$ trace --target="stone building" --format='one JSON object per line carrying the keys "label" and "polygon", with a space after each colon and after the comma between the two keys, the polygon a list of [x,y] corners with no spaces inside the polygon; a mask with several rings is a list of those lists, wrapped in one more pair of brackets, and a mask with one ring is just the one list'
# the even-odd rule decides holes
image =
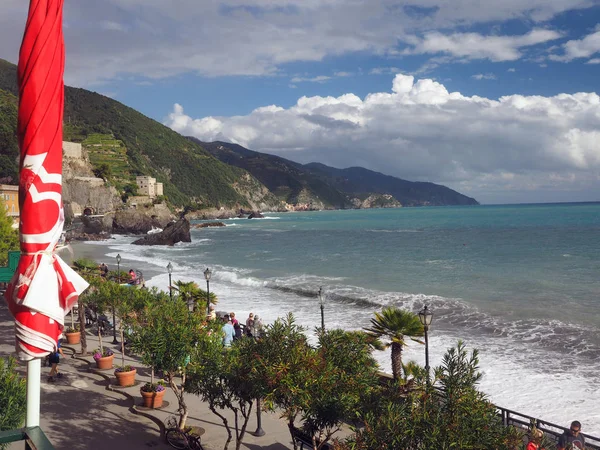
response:
{"label": "stone building", "polygon": [[143,196],[147,196],[153,198],[163,195],[163,183],[157,183],[155,178],[147,176],[137,176],[136,181],[138,188],[138,193]]}
{"label": "stone building", "polygon": [[19,187],[16,185],[10,185],[0,184],[0,198],[2,198],[6,208],[7,214],[9,217],[18,218],[20,214],[19,211]]}

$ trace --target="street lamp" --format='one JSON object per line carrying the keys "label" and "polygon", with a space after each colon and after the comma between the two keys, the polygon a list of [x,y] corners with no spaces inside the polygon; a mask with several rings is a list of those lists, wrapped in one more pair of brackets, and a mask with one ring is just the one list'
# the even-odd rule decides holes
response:
{"label": "street lamp", "polygon": [[212,273],[209,268],[205,268],[207,269],[203,272],[207,285],[207,316],[210,315],[210,298],[209,283]]}
{"label": "street lamp", "polygon": [[260,398],[256,398],[256,404],[257,412],[256,410],[257,422],[257,428],[253,434],[258,437],[264,436],[266,434],[264,430],[262,429],[261,414],[261,407]]}
{"label": "street lamp", "polygon": [[318,292],[318,296],[320,304],[321,320],[321,329],[323,333],[325,331],[324,312],[324,295],[322,287],[320,287]]}
{"label": "street lamp", "polygon": [[166,267],[168,271],[169,279],[169,290],[171,301],[172,299],[172,285],[171,280],[172,282],[172,271],[173,267],[171,263],[170,261]]}
{"label": "street lamp", "polygon": [[433,314],[431,310],[429,310],[427,305],[425,305],[422,310],[418,312],[419,319],[424,327],[425,347],[425,366],[427,377],[427,385],[429,385],[430,381],[429,351],[428,348],[428,330],[433,318]]}
{"label": "street lamp", "polygon": [[[112,343],[114,344],[118,344],[118,341],[116,337],[116,321],[115,312],[115,308],[113,305],[112,309],[113,327],[113,339]],[[121,258],[120,254],[117,254],[116,258],[118,269],[117,268],[118,275],[119,285],[120,283],[120,266]]]}

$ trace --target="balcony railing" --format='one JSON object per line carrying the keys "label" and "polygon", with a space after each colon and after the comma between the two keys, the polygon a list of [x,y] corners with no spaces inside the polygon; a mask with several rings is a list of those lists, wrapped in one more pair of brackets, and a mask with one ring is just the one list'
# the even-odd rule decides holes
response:
{"label": "balcony railing", "polygon": [[56,450],[55,449],[40,427],[29,427],[20,429],[4,431],[0,431],[0,444],[7,444],[20,441],[25,441],[25,449],[28,450]]}

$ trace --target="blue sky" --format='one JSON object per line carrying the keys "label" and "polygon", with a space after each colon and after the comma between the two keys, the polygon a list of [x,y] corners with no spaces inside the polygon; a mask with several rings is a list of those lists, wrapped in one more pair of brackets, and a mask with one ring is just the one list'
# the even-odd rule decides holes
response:
{"label": "blue sky", "polygon": [[[600,106],[597,95],[600,76],[600,1],[582,0],[321,0],[232,0],[205,2],[190,0],[79,0],[65,3],[65,34],[67,49],[66,83],[108,95],[184,134],[207,140],[225,140],[301,162],[318,161],[338,167],[361,166],[406,179],[436,182],[450,186],[485,203],[600,200]],[[0,22],[0,57],[16,63],[28,5],[21,0],[3,0]]]}

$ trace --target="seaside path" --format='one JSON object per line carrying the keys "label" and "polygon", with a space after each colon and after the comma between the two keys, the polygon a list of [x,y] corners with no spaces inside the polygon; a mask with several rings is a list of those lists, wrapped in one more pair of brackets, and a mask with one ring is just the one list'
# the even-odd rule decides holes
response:
{"label": "seaside path", "polygon": [[[161,424],[168,416],[177,414],[177,400],[169,388],[164,398],[166,405],[159,410],[148,410],[140,406],[142,401],[139,389],[142,384],[150,380],[150,371],[132,356],[125,355],[125,363],[137,367],[136,385],[129,388],[114,387],[116,380],[112,370],[98,371],[91,356],[72,358],[71,353],[80,351],[80,346],[64,344],[63,349],[66,357],[61,359],[59,369],[65,375],[53,382],[46,381],[50,367],[42,367],[41,394],[41,427],[56,449],[93,449],[132,450],[153,448],[164,449],[172,448],[161,439]],[[256,428],[256,414],[252,414],[242,448],[249,450],[288,450],[293,448],[287,426],[276,414],[262,412],[262,425],[265,435],[257,438],[251,434]],[[228,434],[222,423],[197,396],[188,394],[186,399],[189,409],[188,425],[196,426],[206,429],[202,439],[202,444],[206,450],[222,450]],[[5,357],[14,353],[14,322],[5,304],[0,302],[0,356]],[[87,333],[88,352],[98,347],[98,337]],[[120,345],[107,344],[115,353],[114,365],[121,365]],[[11,443],[10,450],[22,449],[24,443]],[[25,364],[21,362],[19,368],[25,376]],[[230,444],[230,448],[236,448],[234,439]],[[232,415],[229,422],[233,423]]]}

